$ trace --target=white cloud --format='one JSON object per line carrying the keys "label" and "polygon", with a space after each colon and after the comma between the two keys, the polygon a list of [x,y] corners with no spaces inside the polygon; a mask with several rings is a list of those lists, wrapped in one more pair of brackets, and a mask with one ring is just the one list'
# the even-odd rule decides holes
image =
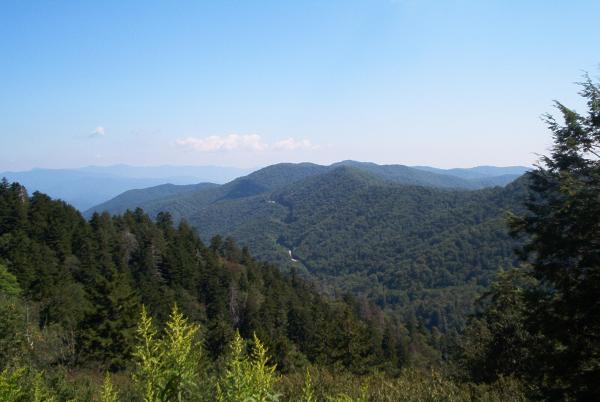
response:
{"label": "white cloud", "polygon": [[90,134],[90,137],[100,137],[105,136],[105,128],[101,126],[97,126]]}
{"label": "white cloud", "polygon": [[202,152],[229,151],[237,150],[254,151],[268,151],[266,150],[281,151],[312,150],[319,148],[306,139],[298,140],[291,138],[280,140],[272,144],[265,142],[259,134],[248,134],[246,135],[234,134],[223,136],[211,136],[202,138],[194,137],[189,137],[176,140],[176,145],[189,148]]}
{"label": "white cloud", "polygon": [[291,137],[277,142],[273,145],[273,149],[280,150],[284,150],[288,151],[297,150],[312,150],[317,148],[317,146],[311,143],[311,141],[307,139],[297,140]]}
{"label": "white cloud", "polygon": [[228,151],[241,149],[242,150],[261,151],[268,148],[268,144],[264,143],[259,135],[255,134],[242,135],[236,134],[231,134],[226,136],[211,136],[203,138],[188,137],[183,139],[179,139],[176,141],[177,145],[189,147],[202,152],[208,152],[224,150]]}

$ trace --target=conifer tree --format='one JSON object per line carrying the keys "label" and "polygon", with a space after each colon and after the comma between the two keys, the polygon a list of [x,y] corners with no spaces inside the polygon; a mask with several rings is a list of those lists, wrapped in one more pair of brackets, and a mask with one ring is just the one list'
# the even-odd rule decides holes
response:
{"label": "conifer tree", "polygon": [[586,76],[579,92],[587,104],[586,114],[580,114],[558,102],[556,106],[562,117],[562,123],[549,115],[545,118],[553,135],[554,143],[550,155],[542,157],[540,166],[529,175],[531,196],[527,204],[528,213],[513,220],[513,232],[524,239],[526,244],[521,251],[522,259],[531,264],[533,275],[540,283],[535,294],[530,300],[530,314],[526,321],[532,333],[539,333],[545,337],[544,349],[536,358],[539,367],[530,373],[544,389],[545,397],[551,400],[600,400],[600,305],[598,301],[600,290],[600,86]]}

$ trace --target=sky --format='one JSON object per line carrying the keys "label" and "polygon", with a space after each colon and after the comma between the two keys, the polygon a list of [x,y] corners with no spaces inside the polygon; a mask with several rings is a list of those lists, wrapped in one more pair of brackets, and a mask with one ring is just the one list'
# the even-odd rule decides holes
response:
{"label": "sky", "polygon": [[6,1],[0,2],[0,170],[26,170],[34,167],[67,168],[91,165],[207,165],[257,167],[279,162],[329,163],[345,159],[451,168],[481,165],[532,165],[551,145],[551,137],[540,116],[553,110],[553,99],[582,111],[577,84],[586,70],[594,77],[600,76],[600,1],[594,0],[469,0],[171,1]]}

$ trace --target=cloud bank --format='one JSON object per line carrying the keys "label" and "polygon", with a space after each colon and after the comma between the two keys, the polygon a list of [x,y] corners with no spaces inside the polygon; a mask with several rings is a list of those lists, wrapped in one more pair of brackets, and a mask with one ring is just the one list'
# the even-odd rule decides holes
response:
{"label": "cloud bank", "polygon": [[189,148],[202,152],[231,151],[235,150],[254,151],[279,150],[283,151],[306,150],[317,149],[318,147],[312,144],[310,140],[305,139],[299,140],[290,137],[276,142],[270,145],[262,139],[260,135],[256,134],[248,134],[244,135],[236,134],[231,134],[224,136],[212,136],[201,138],[193,137],[189,137],[176,140],[178,146]]}
{"label": "cloud bank", "polygon": [[105,136],[105,128],[101,126],[98,126],[90,133],[90,137],[101,137]]}

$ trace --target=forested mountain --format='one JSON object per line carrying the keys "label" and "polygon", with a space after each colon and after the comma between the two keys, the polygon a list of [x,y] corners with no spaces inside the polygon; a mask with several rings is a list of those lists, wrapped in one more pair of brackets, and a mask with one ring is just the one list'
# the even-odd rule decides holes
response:
{"label": "forested mountain", "polygon": [[[409,328],[385,318],[376,306],[347,296],[334,301],[320,295],[312,286],[293,274],[285,275],[274,266],[261,263],[251,257],[247,249],[239,249],[232,239],[215,237],[207,247],[185,221],[174,226],[168,213],[159,214],[155,223],[139,209],[120,216],[94,214],[88,223],[74,208],[38,192],[29,197],[22,186],[4,181],[0,185],[0,291],[8,275],[16,277],[17,283],[11,285],[11,294],[21,295],[29,310],[28,322],[14,323],[17,327],[31,325],[36,334],[34,350],[42,350],[47,365],[98,366],[114,369],[128,367],[135,325],[142,303],[161,322],[165,321],[173,305],[177,305],[184,314],[204,328],[205,348],[214,359],[219,356],[238,330],[245,338],[255,334],[267,344],[280,370],[287,371],[310,362],[323,366],[340,365],[352,371],[361,372],[375,368],[393,370],[409,362],[408,345],[414,352],[427,353],[425,338],[418,328]],[[6,328],[7,322],[0,322],[0,361],[8,363],[21,341],[1,338],[13,328]]]}
{"label": "forested mountain", "polygon": [[[184,400],[214,400],[216,392],[227,395],[218,400],[239,401],[242,395],[267,395],[267,400],[303,400],[350,400],[348,395],[389,400],[408,397],[419,401],[441,388],[444,395],[458,395],[465,401],[482,394],[491,402],[522,396],[521,386],[515,382],[499,382],[490,386],[454,382],[422,368],[440,364],[439,339],[414,320],[403,322],[383,312],[375,303],[345,293],[329,299],[293,270],[286,274],[275,266],[254,260],[247,248],[238,248],[232,238],[214,237],[207,246],[184,220],[175,226],[169,213],[159,213],[154,221],[140,209],[117,216],[96,213],[87,222],[75,208],[37,192],[30,196],[22,185],[0,181],[0,365],[0,400],[113,401],[122,400],[171,401],[184,394]],[[331,171],[328,176],[351,173],[355,180],[369,184],[375,179],[367,174],[345,167]],[[100,390],[97,375],[107,369],[118,379],[116,388],[107,374]],[[309,373],[316,375],[314,386]],[[232,196],[227,202],[241,201]]]}
{"label": "forested mountain", "polygon": [[10,181],[16,181],[27,187],[29,191],[40,191],[52,197],[64,200],[82,211],[112,198],[126,191],[133,189],[140,189],[167,183],[183,185],[205,182],[225,183],[243,174],[247,174],[249,170],[236,168],[208,166],[170,166],[140,167],[124,165],[112,166],[91,166],[75,169],[33,169],[28,171],[0,173],[0,177],[5,177]]}
{"label": "forested mountain", "polygon": [[491,166],[478,166],[470,168],[453,168],[447,169],[435,168],[427,166],[412,166],[413,168],[430,172],[458,177],[464,179],[491,179],[497,177],[507,176],[518,177],[529,171],[533,169],[522,166],[509,166],[505,167]]}
{"label": "forested mountain", "polygon": [[[242,395],[263,395],[268,400],[303,400],[349,400],[350,396],[378,400],[422,400],[438,392],[467,401],[479,396],[491,401],[522,400],[521,384],[511,380],[485,385],[455,382],[428,368],[442,364],[440,351],[447,351],[448,341],[425,329],[414,319],[404,322],[386,313],[367,298],[338,293],[332,298],[322,294],[314,285],[299,277],[296,268],[285,274],[277,267],[254,260],[247,248],[238,248],[233,239],[214,236],[207,246],[185,220],[175,225],[169,213],[159,213],[153,221],[140,209],[117,216],[96,213],[87,222],[75,208],[37,192],[30,197],[23,186],[0,181],[0,391],[1,400],[112,401],[122,400],[171,401],[184,394],[183,400],[213,400],[218,393],[227,395],[218,400],[239,401]],[[326,179],[345,186],[397,186],[344,166],[323,175],[306,178],[312,185]],[[109,370],[118,380],[115,388],[108,373],[100,390],[97,374]],[[227,202],[239,202],[242,198],[230,197]],[[316,375],[314,386],[309,373]]]}
{"label": "forested mountain", "polygon": [[471,168],[438,169],[429,167],[412,167],[401,165],[378,165],[373,163],[350,161],[344,161],[331,165],[331,167],[348,166],[369,172],[381,178],[403,184],[442,188],[478,189],[496,186],[503,186],[513,181],[526,172],[528,169],[524,167],[505,167],[483,166]]}
{"label": "forested mountain", "polygon": [[503,188],[497,187],[473,191],[439,186],[472,186],[468,180],[414,169],[399,165],[382,166],[366,163],[347,161],[329,166],[306,164],[283,164],[270,166],[221,186],[140,202],[124,202],[118,198],[98,208],[117,214],[139,205],[152,216],[167,210],[175,220],[185,218],[206,241],[217,234],[234,237],[242,246],[248,246],[259,259],[275,263],[286,271],[294,268],[318,282],[324,291],[331,293],[342,290],[366,297],[386,310],[395,312],[404,320],[422,320],[428,327],[446,331],[460,328],[479,291],[487,285],[499,268],[514,266],[516,259],[512,251],[516,244],[508,235],[505,225],[507,211],[518,209],[524,192],[523,182],[518,181]]}
{"label": "forested mountain", "polygon": [[231,236],[253,249],[260,259],[275,262],[283,267],[300,269],[319,281],[326,290],[343,289],[377,302],[380,307],[397,312],[406,320],[416,317],[441,330],[455,329],[461,325],[478,292],[486,286],[499,268],[513,266],[516,260],[513,251],[516,244],[508,234],[505,223],[508,212],[519,210],[525,190],[521,180],[507,187],[472,191],[453,191],[390,183],[353,168],[341,167],[325,174],[312,177],[272,192],[245,198],[216,202],[189,216],[190,223],[208,236],[219,233]]}
{"label": "forested mountain", "polygon": [[519,172],[525,172],[526,168],[514,167],[508,168],[486,167],[478,167],[470,169],[459,169],[445,170],[423,167],[414,168],[402,165],[378,165],[373,163],[350,161],[342,161],[328,166],[306,163],[295,164],[287,163],[272,165],[230,182],[218,189],[214,187],[208,191],[187,192],[187,188],[181,190],[189,194],[173,196],[176,187],[162,193],[154,188],[128,194],[126,198],[117,197],[94,207],[85,212],[86,217],[95,212],[121,213],[129,209],[140,207],[152,215],[156,214],[167,207],[176,218],[186,217],[198,210],[223,199],[239,198],[268,192],[311,176],[325,173],[341,167],[351,167],[370,173],[383,180],[401,184],[440,188],[463,189],[477,189],[506,185],[520,176]]}
{"label": "forested mountain", "polygon": [[141,190],[134,199],[129,197],[123,199],[118,197],[88,210],[84,214],[89,217],[95,212],[122,213],[129,209],[142,208],[153,217],[163,210],[168,210],[176,220],[186,217],[196,210],[221,200],[236,198],[241,198],[266,192],[312,175],[322,173],[328,169],[322,166],[310,163],[293,164],[283,163],[262,169],[218,187],[203,189],[173,196],[173,191],[165,193]]}
{"label": "forested mountain", "polygon": [[104,203],[100,204],[94,208],[101,211],[110,210],[112,205],[130,205],[151,202],[156,199],[176,197],[177,196],[181,196],[185,194],[219,187],[219,185],[212,183],[204,183],[184,185],[177,185],[169,183],[147,188],[130,190],[123,193]]}

